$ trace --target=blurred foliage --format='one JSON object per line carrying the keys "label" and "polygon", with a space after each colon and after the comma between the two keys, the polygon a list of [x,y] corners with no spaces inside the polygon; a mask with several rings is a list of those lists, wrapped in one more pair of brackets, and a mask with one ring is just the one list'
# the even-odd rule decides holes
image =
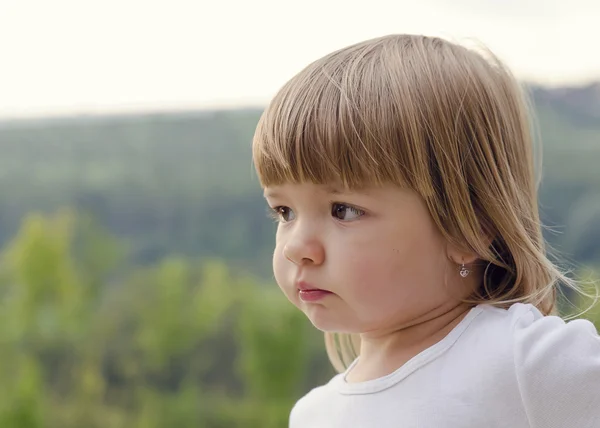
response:
{"label": "blurred foliage", "polygon": [[[32,214],[26,218],[21,229],[2,254],[0,269],[0,345],[0,424],[3,428],[72,427],[241,427],[280,427],[286,425],[290,407],[310,384],[322,381],[332,374],[322,350],[322,339],[301,313],[293,308],[275,287],[260,286],[254,278],[232,275],[223,262],[211,259],[198,263],[180,258],[167,258],[153,266],[124,269],[114,255],[120,253],[119,243],[87,218],[79,218],[69,210],[50,216]],[[91,269],[81,247],[94,255],[94,265]],[[98,284],[109,279],[102,293],[98,293]],[[109,274],[118,268],[122,274],[115,278]]]}

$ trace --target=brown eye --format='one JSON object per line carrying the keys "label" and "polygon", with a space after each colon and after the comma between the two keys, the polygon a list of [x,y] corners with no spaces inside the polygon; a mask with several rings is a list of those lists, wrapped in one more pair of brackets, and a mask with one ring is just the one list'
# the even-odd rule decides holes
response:
{"label": "brown eye", "polygon": [[280,207],[276,207],[275,209],[281,221],[286,222],[287,222],[294,219],[295,217],[294,213],[293,212],[289,207],[281,206]]}
{"label": "brown eye", "polygon": [[332,216],[340,220],[345,221],[349,221],[354,220],[364,215],[364,211],[358,209],[351,206],[339,203],[333,203],[332,206]]}

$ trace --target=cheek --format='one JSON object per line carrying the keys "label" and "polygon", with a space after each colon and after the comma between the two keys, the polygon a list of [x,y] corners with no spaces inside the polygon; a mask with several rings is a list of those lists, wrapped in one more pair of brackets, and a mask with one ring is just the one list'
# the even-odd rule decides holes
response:
{"label": "cheek", "polygon": [[404,264],[397,250],[385,244],[385,242],[378,241],[376,242],[362,242],[358,244],[348,245],[339,253],[342,258],[336,265],[341,276],[341,282],[344,286],[352,289],[352,294],[361,300],[365,299],[369,301],[375,300],[383,295],[382,290],[398,282],[404,269]]}
{"label": "cheek", "polygon": [[280,282],[280,278],[283,278],[283,274],[282,270],[285,264],[285,259],[283,255],[283,245],[281,242],[279,227],[275,237],[275,246],[273,252],[272,263],[273,273],[277,282],[281,286]]}
{"label": "cheek", "polygon": [[272,263],[273,271],[275,278],[280,286],[281,286],[280,280],[283,279],[284,275],[285,258],[283,257],[283,253],[278,246],[276,246],[273,255]]}
{"label": "cheek", "polygon": [[283,252],[279,246],[276,246],[275,250],[274,250],[272,263],[273,267],[273,273],[276,281],[278,285],[284,293],[289,299],[293,301],[293,297],[292,292],[293,286],[292,281],[293,283],[292,273],[290,270],[290,262],[284,257]]}
{"label": "cheek", "polygon": [[430,259],[434,249],[430,243],[424,242],[422,238],[430,238],[408,230],[397,229],[390,233],[371,234],[372,239],[375,234],[376,238],[346,247],[344,269],[340,269],[343,273],[343,282],[352,286],[352,293],[357,303],[364,303],[371,302],[381,307],[391,305],[399,300],[406,302],[411,299],[419,298],[425,292],[424,287],[415,288],[415,284],[422,284],[424,280],[429,283],[429,276],[433,274]]}
{"label": "cheek", "polygon": [[379,249],[376,252],[356,258],[347,271],[347,276],[348,280],[355,284],[355,289],[359,292],[362,297],[369,300],[376,299],[380,296],[385,299],[386,291],[398,291],[404,282],[403,278],[408,274],[407,269],[410,269],[410,265],[397,256],[399,255],[392,250],[387,254]]}

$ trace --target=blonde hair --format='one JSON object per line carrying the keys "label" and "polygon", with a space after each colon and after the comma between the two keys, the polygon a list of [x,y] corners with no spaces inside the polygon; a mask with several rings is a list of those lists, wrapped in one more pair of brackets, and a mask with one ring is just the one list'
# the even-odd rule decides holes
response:
{"label": "blonde hair", "polygon": [[[482,54],[439,38],[413,35],[390,35],[355,44],[332,53],[310,64],[283,86],[261,116],[253,141],[253,159],[262,186],[270,186],[289,182],[340,183],[348,188],[391,183],[413,189],[423,197],[433,219],[447,240],[476,254],[487,265],[480,288],[467,300],[472,304],[485,303],[505,308],[516,302],[532,303],[545,315],[555,311],[557,284],[576,285],[547,258],[538,211],[536,169],[534,165],[533,134],[529,103],[524,92],[506,67],[490,52]],[[331,362],[338,371],[344,371],[356,357],[360,341],[359,336],[326,333],[326,345]]]}

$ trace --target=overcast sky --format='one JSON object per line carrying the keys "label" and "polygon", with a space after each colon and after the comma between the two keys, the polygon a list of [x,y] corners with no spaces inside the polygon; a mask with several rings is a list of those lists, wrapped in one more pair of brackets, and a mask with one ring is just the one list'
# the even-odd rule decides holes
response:
{"label": "overcast sky", "polygon": [[600,79],[600,3],[596,0],[307,0],[161,0],[0,0],[0,117],[101,112],[113,110],[161,109],[258,105],[264,104],[284,82],[309,62],[333,50],[361,40],[391,33],[416,33],[441,36],[467,44],[477,41],[489,47],[513,68],[518,77],[550,85],[577,84]]}

